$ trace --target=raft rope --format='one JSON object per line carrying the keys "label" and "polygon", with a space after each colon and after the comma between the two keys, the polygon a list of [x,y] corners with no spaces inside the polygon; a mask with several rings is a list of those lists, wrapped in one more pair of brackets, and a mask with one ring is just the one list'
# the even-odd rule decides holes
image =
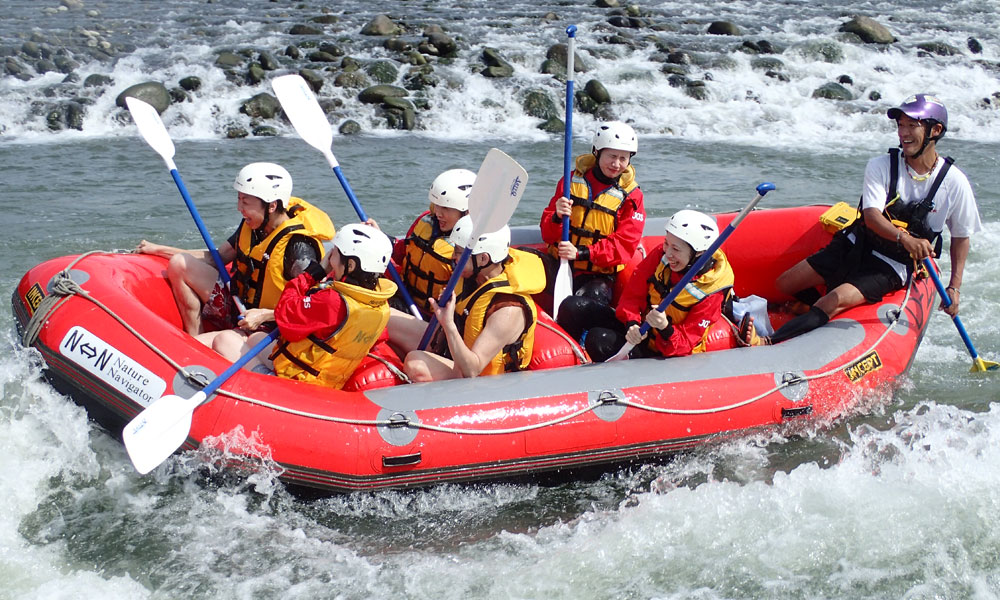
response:
{"label": "raft rope", "polygon": [[[609,394],[598,398],[598,402],[544,422],[504,429],[465,429],[414,422],[400,412],[389,419],[351,419],[302,411],[231,392],[220,388],[215,393],[244,402],[285,413],[317,420],[349,425],[419,429],[459,435],[506,435],[531,431],[563,423],[607,405],[628,407],[659,414],[695,415],[725,412],[751,404],[787,387],[833,375],[856,361],[856,358],[820,373],[808,376],[787,376],[771,389],[750,398],[727,405],[701,409],[681,409],[653,407]],[[70,295],[77,295],[92,302],[112,317],[139,340],[192,383],[205,386],[204,375],[189,372],[137,331],[109,308],[72,281],[69,272],[80,261],[93,254],[115,254],[93,251],[80,256],[54,277],[51,284],[52,294],[44,299],[26,327],[22,342],[27,346],[33,344],[49,315],[64,304]],[[907,305],[916,282],[914,275],[899,308],[884,331],[862,355],[874,350],[894,328],[899,321],[902,310]],[[405,374],[381,357],[370,355],[382,361],[400,380],[409,381]]]}

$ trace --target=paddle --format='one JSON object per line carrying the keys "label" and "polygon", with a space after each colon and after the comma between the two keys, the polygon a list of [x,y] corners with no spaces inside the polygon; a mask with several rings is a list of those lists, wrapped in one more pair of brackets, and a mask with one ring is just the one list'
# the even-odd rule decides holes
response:
{"label": "paddle", "polygon": [[[452,295],[455,287],[471,255],[474,243],[482,234],[497,231],[507,224],[522,196],[528,179],[527,172],[515,160],[496,148],[491,148],[480,167],[469,196],[469,215],[473,223],[469,247],[465,248],[454,268],[451,276],[438,301],[438,306],[444,306]],[[426,348],[437,326],[436,317],[432,316],[417,349],[422,350]]]}
{"label": "paddle", "polygon": [[[125,102],[142,137],[164,160],[207,247],[219,272],[219,277],[223,285],[228,288],[230,281],[230,276],[221,257],[180,176],[173,159],[175,147],[156,109],[147,103],[134,97],[126,97]],[[232,296],[242,314],[245,308],[239,298]]]}
{"label": "paddle", "polygon": [[125,447],[137,471],[141,474],[146,474],[165,460],[183,444],[190,432],[193,411],[208,400],[211,395],[234,374],[278,337],[279,330],[275,329],[204,388],[188,398],[172,395],[163,396],[142,411],[125,426],[122,435]]}
{"label": "paddle", "polygon": [[[776,189],[773,183],[765,182],[756,187],[757,195],[751,202],[747,204],[737,216],[720,234],[716,240],[695,262],[685,274],[671,289],[666,298],[662,300],[655,310],[663,311],[705,265],[746,216],[768,192]],[[610,358],[608,362],[617,361],[627,358],[634,345],[626,342],[616,355]],[[644,321],[640,328],[640,334],[645,335],[651,326]]]}
{"label": "paddle", "polygon": [[[572,148],[572,124],[574,76],[575,36],[577,29],[575,25],[569,25],[566,30],[568,38],[567,49],[567,76],[566,91],[564,157],[563,179],[564,197],[570,198]],[[555,281],[553,295],[553,319],[557,319],[560,303],[573,293],[573,283],[572,272],[567,259],[561,258]],[[565,215],[562,219],[562,241],[569,241],[569,217]]]}
{"label": "paddle", "polygon": [[[961,320],[957,314],[951,317],[965,345],[973,360],[973,364],[969,372],[982,372],[1000,369],[1000,363],[984,360],[978,354]],[[930,275],[940,296],[945,307],[950,306],[952,302],[932,263],[929,258],[924,258],[923,263],[927,271]]]}
{"label": "paddle", "polygon": [[[368,218],[343,173],[336,158],[332,152],[333,132],[330,124],[310,87],[302,77],[296,74],[292,74],[275,78],[272,82],[272,87],[285,113],[301,138],[311,146],[323,153],[333,170],[362,223]],[[394,266],[390,261],[388,269],[411,313],[422,320],[422,316]]]}

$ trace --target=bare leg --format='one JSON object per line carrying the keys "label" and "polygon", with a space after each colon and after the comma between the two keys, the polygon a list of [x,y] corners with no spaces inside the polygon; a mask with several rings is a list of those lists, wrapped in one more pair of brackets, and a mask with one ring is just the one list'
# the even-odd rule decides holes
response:
{"label": "bare leg", "polygon": [[189,254],[181,253],[171,257],[167,269],[167,274],[176,303],[179,310],[184,330],[191,335],[202,333],[201,312],[202,306],[213,289],[219,276],[218,271],[210,265]]}
{"label": "bare leg", "polygon": [[776,286],[781,293],[792,296],[804,289],[821,285],[825,283],[823,279],[805,259],[798,263],[781,274],[776,281]]}
{"label": "bare leg", "polygon": [[404,371],[413,382],[423,382],[462,378],[462,374],[453,361],[427,351],[415,350],[406,355],[404,363]]}
{"label": "bare leg", "polygon": [[199,335],[197,339],[209,346],[219,354],[231,362],[238,360],[243,353],[249,349],[248,345],[248,338],[239,330],[233,330],[231,329]]}
{"label": "bare leg", "polygon": [[409,353],[417,349],[428,323],[417,318],[410,314],[394,309],[390,309],[390,316],[387,326],[390,346],[401,356],[405,356]]}

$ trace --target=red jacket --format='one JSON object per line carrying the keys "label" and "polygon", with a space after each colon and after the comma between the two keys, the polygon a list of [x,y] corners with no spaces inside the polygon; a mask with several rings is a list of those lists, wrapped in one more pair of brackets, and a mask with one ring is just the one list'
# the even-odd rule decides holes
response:
{"label": "red jacket", "polygon": [[[628,263],[634,254],[642,237],[645,220],[644,198],[641,190],[637,186],[622,204],[618,212],[618,223],[614,233],[590,246],[590,260],[595,266],[610,267]],[[540,225],[542,239],[548,244],[557,244],[562,238],[562,219],[555,216],[555,205],[557,200],[564,196],[563,178],[560,178],[555,194],[541,216]],[[595,197],[602,193],[611,186],[598,181],[593,173],[597,166],[587,171],[585,176],[589,183]]]}
{"label": "red jacket", "polygon": [[[688,355],[702,339],[708,326],[720,318],[726,294],[716,293],[710,295],[690,308],[685,319],[672,323],[672,331],[668,337],[663,336],[669,329],[660,331],[650,327],[647,335],[652,336],[654,348],[665,357]],[[628,326],[633,323],[640,325],[645,322],[645,315],[652,309],[648,302],[648,281],[655,271],[663,255],[662,246],[652,252],[636,267],[624,289],[616,311],[616,317]],[[672,284],[676,284],[683,275],[672,271],[670,279]]]}
{"label": "red jacket", "polygon": [[[315,333],[320,339],[326,339],[342,325],[347,316],[347,307],[340,293],[334,289],[330,288],[309,294],[309,290],[319,282],[314,278],[319,275],[319,269],[311,268],[287,283],[275,309],[275,319],[283,339],[290,342],[301,340]],[[388,338],[387,327],[379,337],[379,342]]]}

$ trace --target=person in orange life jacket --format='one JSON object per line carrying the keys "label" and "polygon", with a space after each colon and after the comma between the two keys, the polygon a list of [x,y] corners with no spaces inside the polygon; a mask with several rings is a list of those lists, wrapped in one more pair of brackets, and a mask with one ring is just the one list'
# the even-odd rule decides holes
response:
{"label": "person in orange life jacket", "polygon": [[[506,225],[499,231],[483,234],[475,241],[469,239],[473,225],[469,216],[459,219],[451,235],[456,261],[470,244],[472,253],[453,296],[443,307],[432,299],[431,304],[440,327],[431,347],[441,349],[440,353],[416,349],[427,324],[406,313],[393,310],[389,324],[390,342],[405,355],[404,369],[411,380],[420,382],[495,374],[526,369],[531,357],[537,313],[530,295],[544,289],[544,271],[537,255],[509,248],[511,232]],[[446,351],[451,358],[442,356]]]}
{"label": "person in orange life jacket", "polygon": [[[593,138],[591,153],[577,157],[571,183],[570,199],[564,196],[564,179],[559,180],[556,192],[540,218],[541,237],[548,245],[545,261],[548,284],[546,290],[551,293],[560,259],[567,259],[572,267],[574,295],[567,298],[559,308],[558,323],[569,333],[579,339],[585,330],[602,322],[594,322],[593,315],[611,303],[616,274],[629,262],[639,245],[645,222],[645,212],[643,194],[636,181],[635,170],[631,162],[638,149],[636,133],[624,122],[613,121],[600,124]],[[562,241],[562,216],[570,217],[570,240]]]}
{"label": "person in orange life jacket", "polygon": [[[829,245],[783,273],[776,282],[778,290],[812,306],[809,311],[789,321],[768,338],[756,336],[752,329],[742,338],[745,343],[760,345],[781,342],[821,326],[840,312],[865,302],[877,303],[887,294],[906,286],[913,274],[915,262],[940,253],[942,232],[946,225],[951,235],[950,249],[951,271],[947,292],[951,301],[950,307],[939,306],[950,316],[958,315],[960,303],[960,291],[972,234],[981,230],[981,221],[972,188],[965,174],[952,164],[952,159],[939,157],[936,145],[946,132],[948,124],[947,110],[941,100],[926,94],[916,94],[886,113],[896,123],[899,146],[867,162],[860,208],[861,216],[855,223],[837,233]],[[825,284],[826,294],[821,296],[817,288]],[[898,227],[892,220],[905,223]]]}
{"label": "person in orange life jacket", "polygon": [[[391,243],[386,235],[368,224],[353,224],[340,228],[322,264],[311,263],[302,274],[288,282],[275,308],[275,320],[281,335],[266,351],[260,354],[244,368],[260,370],[260,365],[282,377],[321,384],[340,389],[373,346],[384,337],[389,312],[388,299],[396,292],[396,284],[382,276],[388,264],[392,250]],[[244,341],[228,332],[217,337],[213,349],[233,361],[258,343],[267,333],[258,331]]]}
{"label": "person in orange life jacket", "polygon": [[[439,297],[452,274],[452,246],[448,239],[457,221],[468,213],[468,199],[477,174],[465,169],[451,169],[443,172],[434,179],[428,193],[429,211],[419,216],[411,226],[402,244],[397,244],[393,259],[400,266],[398,270],[404,283],[414,302],[423,315],[427,317],[431,314],[430,299]],[[410,310],[398,293],[390,302],[393,307],[403,311]]]}
{"label": "person in orange life jacket", "polygon": [[[667,222],[663,246],[650,253],[637,267],[624,290],[618,306],[615,323],[610,327],[596,327],[589,330],[585,339],[585,347],[593,360],[603,362],[615,354],[627,342],[635,346],[631,353],[632,358],[654,356],[674,357],[704,351],[704,342],[711,325],[723,318],[723,310],[731,295],[735,275],[721,248],[663,312],[655,309],[699,258],[720,235],[715,219],[698,211],[680,210]],[[640,324],[643,320],[651,326],[646,336],[640,335]]]}
{"label": "person in orange life jacket", "polygon": [[[217,249],[224,263],[233,262],[232,289],[223,289],[216,266],[208,250],[186,250],[157,244],[144,240],[137,247],[137,252],[169,258],[167,274],[180,314],[184,330],[209,346],[218,332],[211,330],[238,326],[246,335],[273,320],[273,308],[286,281],[299,274],[309,264],[322,258],[322,241],[332,239],[335,227],[327,214],[321,210],[291,195],[292,179],[287,170],[274,163],[252,163],[241,169],[233,184],[239,196],[237,207],[243,218],[236,232]],[[241,315],[233,302],[232,293],[238,297],[247,310]]]}

